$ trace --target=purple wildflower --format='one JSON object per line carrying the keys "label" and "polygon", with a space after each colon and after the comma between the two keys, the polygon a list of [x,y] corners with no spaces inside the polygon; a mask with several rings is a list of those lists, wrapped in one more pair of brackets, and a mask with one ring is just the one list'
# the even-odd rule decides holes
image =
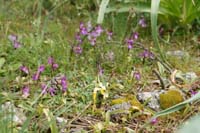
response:
{"label": "purple wildflower", "polygon": [[51,65],[52,69],[55,70],[60,66],[56,63],[55,62],[53,58],[54,57],[49,57],[48,60],[48,64]]}
{"label": "purple wildflower", "polygon": [[68,86],[67,83],[67,79],[64,75],[61,79],[61,84],[63,93],[64,92],[66,92]]}
{"label": "purple wildflower", "polygon": [[141,78],[141,76],[139,72],[134,72],[134,74],[133,75],[136,80],[140,80]]}
{"label": "purple wildflower", "polygon": [[104,72],[103,68],[99,65],[98,68],[98,72],[99,76],[102,76]]}
{"label": "purple wildflower", "polygon": [[45,68],[44,64],[43,66],[42,64],[40,67],[39,65],[38,72],[43,72]]}
{"label": "purple wildflower", "polygon": [[42,64],[40,67],[39,65],[37,72],[33,75],[32,79],[36,81],[37,80],[39,79],[41,72],[43,72],[45,68],[44,64],[43,66]]}
{"label": "purple wildflower", "polygon": [[96,43],[96,38],[91,38],[93,39],[89,40],[91,45],[94,46]]}
{"label": "purple wildflower", "polygon": [[190,92],[191,96],[193,96],[197,94],[198,92],[191,89]]}
{"label": "purple wildflower", "polygon": [[78,44],[82,44],[82,40],[80,34],[78,32],[75,37],[75,38],[78,43]]}
{"label": "purple wildflower", "polygon": [[155,118],[151,120],[150,123],[154,125],[154,124],[158,123],[158,122],[157,118]]}
{"label": "purple wildflower", "polygon": [[29,74],[29,71],[27,67],[25,66],[21,66],[20,69],[21,71],[27,74]]}
{"label": "purple wildflower", "polygon": [[108,40],[112,40],[112,38],[113,32],[109,31],[105,32],[107,33],[107,38]]}
{"label": "purple wildflower", "polygon": [[153,53],[145,49],[141,54],[140,52],[140,57],[153,59],[154,57]]}
{"label": "purple wildflower", "polygon": [[51,65],[55,62],[54,61],[53,57],[48,57],[48,64]]}
{"label": "purple wildflower", "polygon": [[126,44],[127,42],[128,48],[129,50],[133,48],[133,46],[134,40],[132,39],[126,39]]}
{"label": "purple wildflower", "polygon": [[55,63],[52,65],[52,69],[55,70],[59,67],[59,65]]}
{"label": "purple wildflower", "polygon": [[8,38],[13,44],[16,40],[17,42],[18,37],[15,35],[10,35],[9,34]]}
{"label": "purple wildflower", "polygon": [[81,21],[79,28],[81,34],[83,35],[87,35],[88,33],[87,29]]}
{"label": "purple wildflower", "polygon": [[22,92],[23,95],[21,95],[25,98],[27,98],[30,94],[30,88],[28,86],[24,86],[26,87],[23,87]]}
{"label": "purple wildflower", "polygon": [[133,33],[133,37],[136,41],[137,40],[139,36],[138,32],[134,32],[136,33]]}
{"label": "purple wildflower", "polygon": [[92,25],[90,21],[88,21],[87,26],[87,30],[89,33],[92,29]]}
{"label": "purple wildflower", "polygon": [[51,86],[48,90],[48,91],[52,97],[53,96],[54,96],[56,92],[56,89],[52,87]]}
{"label": "purple wildflower", "polygon": [[139,21],[139,25],[143,28],[147,27],[146,21],[144,17],[142,17]]}
{"label": "purple wildflower", "polygon": [[42,92],[40,93],[45,94],[47,93],[47,85],[46,85],[43,83],[41,84]]}
{"label": "purple wildflower", "polygon": [[39,79],[40,73],[38,72],[34,74],[32,78],[34,81],[35,79],[35,81]]}
{"label": "purple wildflower", "polygon": [[102,27],[99,25],[95,27],[95,31],[97,34],[97,36],[101,36],[100,35],[103,31]]}
{"label": "purple wildflower", "polygon": [[82,52],[82,49],[80,45],[76,46],[75,45],[73,49],[74,53],[79,54],[83,53]]}
{"label": "purple wildflower", "polygon": [[21,47],[21,43],[17,42],[19,41],[14,41],[13,44],[14,48],[16,49]]}

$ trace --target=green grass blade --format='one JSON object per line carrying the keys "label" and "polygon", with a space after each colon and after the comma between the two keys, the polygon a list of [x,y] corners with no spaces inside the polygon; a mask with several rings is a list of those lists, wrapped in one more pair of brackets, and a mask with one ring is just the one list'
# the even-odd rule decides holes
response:
{"label": "green grass blade", "polygon": [[162,60],[164,60],[164,56],[162,51],[160,47],[160,45],[158,39],[158,35],[157,24],[157,20],[159,8],[160,0],[152,0],[151,3],[151,23],[152,35],[154,42],[156,48],[160,55]]}
{"label": "green grass blade", "polygon": [[173,106],[169,108],[159,112],[154,115],[153,118],[157,118],[157,117],[169,114],[179,110],[186,106],[188,104],[195,101],[200,99],[200,93],[199,91],[196,95],[185,101]]}
{"label": "green grass blade", "polygon": [[97,23],[100,24],[103,22],[105,11],[106,13],[106,8],[109,2],[109,0],[102,0],[101,5],[100,3],[100,8],[98,14]]}
{"label": "green grass blade", "polygon": [[126,4],[122,4],[118,6],[113,6],[109,7],[106,9],[106,13],[116,12],[119,13],[128,12],[132,9],[137,12],[141,12],[150,13],[151,9],[149,1],[148,3],[146,2],[138,2],[140,3]]}
{"label": "green grass blade", "polygon": [[58,133],[58,128],[56,124],[56,120],[54,119],[53,114],[48,110],[50,109],[43,109],[43,111],[45,115],[46,116],[49,123],[50,127],[52,133]]}

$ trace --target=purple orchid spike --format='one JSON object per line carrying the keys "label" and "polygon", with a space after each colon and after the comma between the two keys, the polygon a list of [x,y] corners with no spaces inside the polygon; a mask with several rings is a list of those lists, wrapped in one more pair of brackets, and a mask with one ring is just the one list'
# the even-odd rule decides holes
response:
{"label": "purple orchid spike", "polygon": [[63,93],[64,92],[66,92],[68,86],[67,83],[67,79],[64,75],[61,79],[61,84]]}
{"label": "purple orchid spike", "polygon": [[127,42],[128,48],[129,50],[133,48],[133,46],[134,40],[132,39],[126,39],[126,44]]}
{"label": "purple orchid spike", "polygon": [[25,98],[27,98],[30,94],[30,88],[28,86],[24,86],[26,87],[23,87],[22,92],[23,95],[21,95]]}
{"label": "purple orchid spike", "polygon": [[154,125],[154,124],[158,123],[158,122],[157,118],[155,118],[151,120],[150,123]]}
{"label": "purple orchid spike", "polygon": [[143,28],[147,27],[146,21],[144,17],[142,17],[139,21],[139,25]]}
{"label": "purple orchid spike", "polygon": [[79,54],[83,53],[82,52],[82,49],[80,45],[76,46],[73,48],[74,53]]}
{"label": "purple orchid spike", "polygon": [[87,35],[88,33],[87,29],[84,24],[84,23],[81,22],[79,28],[81,34],[83,35]]}
{"label": "purple orchid spike", "polygon": [[44,65],[40,65],[38,69],[38,70],[40,73],[44,71],[45,67]]}
{"label": "purple orchid spike", "polygon": [[14,41],[13,43],[13,47],[16,49],[21,47],[21,43],[17,42],[19,41]]}
{"label": "purple orchid spike", "polygon": [[32,79],[36,81],[37,80],[39,79],[41,73],[44,71],[45,67],[46,66],[43,65],[39,66],[37,72],[33,75]]}
{"label": "purple orchid spike", "polygon": [[77,41],[79,45],[82,44],[82,40],[80,34],[78,32],[75,36],[75,40]]}
{"label": "purple orchid spike", "polygon": [[48,91],[52,97],[53,96],[54,96],[56,92],[56,89],[52,87],[51,86],[48,90]]}
{"label": "purple orchid spike", "polygon": [[48,60],[48,64],[51,65],[52,69],[55,70],[60,66],[56,63],[55,62],[53,58],[54,57],[49,57]]}
{"label": "purple orchid spike", "polygon": [[8,36],[8,38],[13,44],[16,40],[17,42],[18,37],[16,35],[12,35],[12,34]]}
{"label": "purple orchid spike", "polygon": [[54,61],[53,57],[48,57],[48,64],[51,65],[55,62]]}
{"label": "purple orchid spike", "polygon": [[100,36],[103,31],[102,27],[99,25],[95,27],[95,31],[98,37],[99,36]]}
{"label": "purple orchid spike", "polygon": [[141,53],[140,52],[140,57],[153,59],[154,57],[153,53],[151,52],[146,49]]}
{"label": "purple orchid spike", "polygon": [[43,95],[47,93],[47,85],[43,83],[41,84],[42,92],[41,92]]}
{"label": "purple orchid spike", "polygon": [[103,68],[99,65],[98,68],[98,72],[99,76],[102,76],[104,72]]}
{"label": "purple orchid spike", "polygon": [[29,71],[27,67],[25,66],[21,66],[20,69],[21,71],[27,74],[29,74]]}
{"label": "purple orchid spike", "polygon": [[133,32],[133,37],[136,41],[139,37],[139,33],[137,32],[136,32],[134,34]]}
{"label": "purple orchid spike", "polygon": [[136,80],[140,80],[141,78],[141,76],[139,72],[134,72],[134,74],[133,75]]}

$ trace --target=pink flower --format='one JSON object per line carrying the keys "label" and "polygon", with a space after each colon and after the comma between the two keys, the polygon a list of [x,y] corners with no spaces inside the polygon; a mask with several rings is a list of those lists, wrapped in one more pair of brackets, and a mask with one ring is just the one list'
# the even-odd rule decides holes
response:
{"label": "pink flower", "polygon": [[154,125],[154,124],[158,123],[158,122],[157,118],[154,118],[149,122]]}
{"label": "pink flower", "polygon": [[51,87],[48,89],[48,93],[49,92],[51,96],[54,96],[56,92],[55,88]]}
{"label": "pink flower", "polygon": [[73,48],[74,53],[79,54],[83,53],[82,52],[82,49],[80,45],[76,46]]}
{"label": "pink flower", "polygon": [[30,88],[27,86],[26,86],[22,88],[22,94],[24,95],[21,95],[25,98],[27,98],[30,94]]}
{"label": "pink flower", "polygon": [[67,79],[64,75],[61,79],[61,81],[62,91],[65,92],[66,91],[68,86],[67,83]]}
{"label": "pink flower", "polygon": [[20,69],[21,71],[27,74],[29,74],[29,71],[27,67],[25,66],[21,66]]}
{"label": "pink flower", "polygon": [[42,92],[40,93],[45,94],[47,93],[47,85],[46,85],[43,83],[42,82],[41,89],[42,87]]}
{"label": "pink flower", "polygon": [[40,67],[39,65],[38,72],[43,72],[45,68],[44,64],[43,66],[42,64]]}
{"label": "pink flower", "polygon": [[142,17],[139,21],[139,25],[143,28],[147,27],[146,21],[144,17]]}
{"label": "pink flower", "polygon": [[37,80],[39,79],[41,73],[44,71],[45,67],[46,66],[43,65],[39,66],[37,72],[33,75],[32,79],[36,81]]}
{"label": "pink flower", "polygon": [[138,32],[134,32],[136,33],[133,33],[133,37],[136,41],[137,40],[139,36]]}
{"label": "pink flower", "polygon": [[22,43],[18,42],[18,37],[15,35],[9,35],[8,38],[13,44],[13,47],[16,49],[21,47],[21,44]]}
{"label": "pink flower", "polygon": [[54,57],[49,57],[48,60],[48,64],[51,65],[52,69],[55,70],[60,66],[56,63],[55,62],[53,58]]}
{"label": "pink flower", "polygon": [[141,78],[141,76],[139,72],[134,72],[134,74],[133,75],[136,80],[140,80]]}
{"label": "pink flower", "polygon": [[16,35],[12,35],[12,34],[8,36],[8,39],[12,42],[14,43],[14,41],[17,41],[18,37]]}
{"label": "pink flower", "polygon": [[19,41],[14,41],[13,45],[15,49],[20,48],[21,47],[21,43],[17,42]]}

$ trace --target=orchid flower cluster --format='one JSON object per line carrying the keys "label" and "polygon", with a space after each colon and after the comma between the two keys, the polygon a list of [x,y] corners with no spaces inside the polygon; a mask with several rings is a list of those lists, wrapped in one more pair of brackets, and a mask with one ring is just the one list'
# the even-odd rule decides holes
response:
{"label": "orchid flower cluster", "polygon": [[94,45],[95,47],[97,40],[97,38],[101,36],[103,32],[107,31],[106,32],[107,38],[107,40],[111,40],[112,38],[113,33],[110,31],[106,30],[105,30],[99,25],[93,27],[91,23],[92,22],[88,22],[86,26],[82,21],[79,26],[79,30],[76,34],[75,37],[76,43],[74,47],[73,48],[74,53],[79,54],[81,54],[83,50],[81,45],[83,44],[84,39],[86,39],[87,37],[87,39],[93,47]]}
{"label": "orchid flower cluster", "polygon": [[[42,94],[46,94],[48,93],[52,96],[54,96],[57,90],[55,87],[48,87],[48,86],[44,84],[40,85],[42,86]],[[33,74],[32,79],[34,81],[38,81],[40,79],[40,75],[44,72],[45,68],[45,65],[40,65],[35,73]],[[65,75],[62,75],[62,77],[60,77],[60,82],[58,84],[61,86],[62,90],[63,93],[67,91],[68,86],[67,81],[67,79]],[[55,62],[55,61],[53,57],[49,57],[48,60],[48,66],[49,64],[53,72],[54,71],[60,66]],[[24,86],[22,89],[22,93],[24,98],[27,98],[30,94],[30,87],[28,86]],[[19,68],[20,70],[20,71],[27,75],[30,74],[28,67],[27,67],[23,65]]]}
{"label": "orchid flower cluster", "polygon": [[16,49],[21,47],[21,44],[18,40],[18,36],[14,35],[9,35],[8,38],[12,43],[14,48]]}

